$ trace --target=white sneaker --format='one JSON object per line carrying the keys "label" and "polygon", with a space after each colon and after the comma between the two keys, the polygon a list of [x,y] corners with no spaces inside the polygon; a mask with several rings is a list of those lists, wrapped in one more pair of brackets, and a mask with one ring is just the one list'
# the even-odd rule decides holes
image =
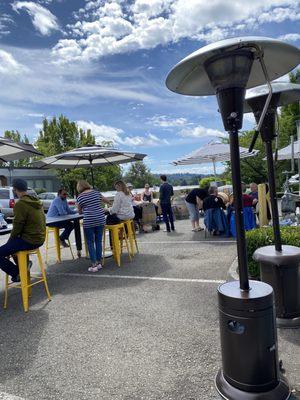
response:
{"label": "white sneaker", "polygon": [[91,272],[98,272],[101,268],[102,270],[102,265],[100,264],[101,266],[100,269],[98,264],[95,265],[93,265],[88,268],[88,271]]}

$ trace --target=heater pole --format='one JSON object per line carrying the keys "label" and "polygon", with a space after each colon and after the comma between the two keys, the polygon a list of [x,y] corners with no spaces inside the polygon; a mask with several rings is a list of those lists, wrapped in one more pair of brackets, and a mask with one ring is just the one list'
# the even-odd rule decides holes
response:
{"label": "heater pole", "polygon": [[275,246],[276,251],[282,252],[282,244],[280,231],[279,218],[277,199],[276,192],[276,183],[275,179],[274,166],[272,148],[272,143],[269,139],[265,143],[266,154],[268,169],[268,176],[270,196],[271,203],[272,217],[273,227]]}
{"label": "heater pole", "polygon": [[236,229],[237,245],[238,261],[239,273],[240,289],[245,291],[249,291],[249,284],[247,262],[247,258],[246,243],[244,225],[243,209],[242,194],[242,186],[240,170],[240,160],[239,145],[238,130],[234,129],[229,132],[230,144],[231,161],[232,179],[234,199]]}

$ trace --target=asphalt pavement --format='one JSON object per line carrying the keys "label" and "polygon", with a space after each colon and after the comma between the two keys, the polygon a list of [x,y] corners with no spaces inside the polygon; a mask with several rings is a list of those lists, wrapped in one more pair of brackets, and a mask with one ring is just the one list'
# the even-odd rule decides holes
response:
{"label": "asphalt pavement", "polygon": [[[105,267],[98,273],[88,273],[89,261],[83,258],[72,261],[68,249],[63,250],[63,263],[55,265],[53,253],[47,270],[49,287],[53,298],[51,302],[47,302],[42,285],[33,287],[29,313],[25,314],[22,309],[19,290],[10,290],[8,310],[0,309],[0,400],[42,399],[69,400],[143,400],[213,400],[218,399],[214,386],[214,377],[221,365],[217,303],[217,286],[226,279],[227,272],[236,255],[236,244],[230,239],[209,236],[205,238],[203,232],[192,233],[187,220],[176,221],[176,232],[170,234],[159,231],[138,236],[140,252],[130,263],[127,254],[123,254],[121,268],[117,267],[112,258],[107,259]],[[299,374],[300,368],[300,330],[280,330],[279,334],[280,356],[283,360],[292,387],[300,390]]]}

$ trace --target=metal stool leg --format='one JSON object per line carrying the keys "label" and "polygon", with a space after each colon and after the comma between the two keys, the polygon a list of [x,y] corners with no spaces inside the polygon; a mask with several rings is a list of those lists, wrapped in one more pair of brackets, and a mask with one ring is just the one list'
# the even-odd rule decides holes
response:
{"label": "metal stool leg", "polygon": [[29,306],[28,285],[28,281],[27,260],[27,254],[24,252],[20,252],[17,254],[18,260],[19,272],[21,283],[21,288],[22,296],[24,311],[28,313]]}
{"label": "metal stool leg", "polygon": [[40,250],[38,248],[37,255],[39,264],[43,279],[45,289],[49,302],[51,299],[51,294],[50,294],[47,282],[46,274],[43,261],[42,258]]}

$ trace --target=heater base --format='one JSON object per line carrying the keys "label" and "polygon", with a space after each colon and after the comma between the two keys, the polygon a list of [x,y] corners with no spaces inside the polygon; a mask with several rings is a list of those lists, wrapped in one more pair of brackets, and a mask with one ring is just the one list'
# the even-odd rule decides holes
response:
{"label": "heater base", "polygon": [[215,381],[215,385],[218,392],[222,399],[229,400],[286,400],[290,398],[291,393],[288,385],[284,378],[281,378],[277,386],[273,389],[267,392],[246,392],[238,389],[228,383],[224,377],[222,370],[220,369],[216,376]]}
{"label": "heater base", "polygon": [[278,328],[289,328],[291,329],[296,328],[300,328],[300,317],[296,317],[294,318],[276,318],[276,324]]}

